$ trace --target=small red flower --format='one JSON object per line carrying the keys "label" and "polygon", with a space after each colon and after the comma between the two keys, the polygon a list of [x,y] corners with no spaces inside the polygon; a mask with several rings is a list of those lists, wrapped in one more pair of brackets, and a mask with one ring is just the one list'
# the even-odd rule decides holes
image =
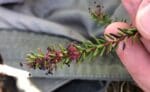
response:
{"label": "small red flower", "polygon": [[61,58],[62,56],[63,58],[63,55],[61,51],[56,51],[56,56]]}
{"label": "small red flower", "polygon": [[68,55],[71,60],[77,60],[80,56],[81,53],[79,51],[76,47],[75,44],[73,44],[73,43],[69,45],[67,49],[68,51]]}
{"label": "small red flower", "polygon": [[77,60],[80,56],[80,52],[76,51],[77,52],[73,52],[69,54],[71,60]]}
{"label": "small red flower", "polygon": [[63,55],[61,51],[55,51],[55,56],[53,60],[51,60],[55,63],[56,63],[62,60]]}

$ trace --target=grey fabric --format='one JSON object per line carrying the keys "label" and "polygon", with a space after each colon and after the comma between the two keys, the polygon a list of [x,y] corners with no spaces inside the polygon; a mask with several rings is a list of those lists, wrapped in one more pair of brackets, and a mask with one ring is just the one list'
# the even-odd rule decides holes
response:
{"label": "grey fabric", "polygon": [[105,92],[108,87],[108,86],[110,83],[110,81],[106,81],[92,80],[81,80],[79,79],[71,80],[60,78],[62,79],[58,78],[53,79],[49,78],[34,77],[30,78],[31,82],[42,91],[40,92]]}
{"label": "grey fabric", "polygon": [[0,0],[0,4],[4,4],[15,3],[21,3],[25,0]]}
{"label": "grey fabric", "polygon": [[[31,51],[32,50],[36,51],[36,47],[37,48],[41,47],[43,50],[48,46],[56,45],[59,44],[66,45],[70,42],[69,40],[56,37],[47,35],[46,34],[44,35],[26,32],[9,31],[5,31],[0,31],[0,40],[1,38],[0,45],[0,51],[2,54],[4,58],[5,63],[12,66],[19,68],[22,68],[19,66],[19,62],[25,61],[25,55]],[[31,71],[33,77],[48,77],[55,78],[59,77],[59,78],[63,77],[73,79],[73,78],[92,79],[115,79],[124,79],[128,78],[127,75],[126,71],[124,69],[117,58],[113,59],[115,58],[111,55],[108,59],[108,57],[100,57],[96,60],[94,61],[88,61],[81,64],[73,64],[69,67],[65,66],[61,68],[60,66],[57,70],[58,71],[55,71],[53,75],[44,75],[46,74],[42,71],[29,69],[27,67],[23,67],[23,69],[25,69],[29,71]],[[9,38],[8,36],[9,33]]]}
{"label": "grey fabric", "polygon": [[74,80],[70,82],[71,83],[66,84],[63,86],[59,88],[52,92],[106,92],[106,89],[104,88],[107,88],[109,84],[109,82],[103,81],[99,82],[101,81],[94,80],[90,81],[92,80]]}
{"label": "grey fabric", "polygon": [[34,85],[35,84],[41,91],[42,92],[51,92],[59,88],[60,86],[61,88],[63,84],[64,85],[70,82],[71,82],[71,80],[65,79],[56,78],[54,79],[46,78],[34,77],[30,79]]}
{"label": "grey fabric", "polygon": [[[83,64],[72,64],[71,67],[64,66],[63,68],[59,67],[57,71],[55,71],[53,75],[45,75],[43,71],[28,69],[27,67],[21,68],[18,63],[25,60],[25,55],[30,51],[40,47],[44,50],[47,46],[52,45],[62,44],[65,46],[69,43],[71,39],[79,41],[83,41],[94,35],[100,35],[103,31],[103,27],[97,26],[91,18],[88,12],[88,6],[92,7],[91,1],[83,0],[25,0],[24,4],[3,7],[0,7],[0,30],[1,28],[0,35],[0,51],[4,57],[5,63],[15,67],[27,70],[31,72],[33,77],[37,77],[60,78],[65,78],[72,79],[76,78],[85,79],[111,79],[116,80],[123,79],[121,80],[129,79],[130,77],[116,56],[112,55],[108,57],[100,57],[94,61],[90,61],[86,60]],[[100,3],[102,3],[106,12],[110,14],[112,18],[116,18],[116,17],[129,19],[125,11],[120,3],[120,0],[101,0]]]}

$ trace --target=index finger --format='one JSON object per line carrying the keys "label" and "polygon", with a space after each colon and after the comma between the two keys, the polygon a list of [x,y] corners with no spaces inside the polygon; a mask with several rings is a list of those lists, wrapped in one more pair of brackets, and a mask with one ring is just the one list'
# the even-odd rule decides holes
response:
{"label": "index finger", "polygon": [[142,0],[122,0],[122,2],[124,6],[129,14],[132,21],[133,25],[135,25],[135,19],[140,3],[141,5]]}

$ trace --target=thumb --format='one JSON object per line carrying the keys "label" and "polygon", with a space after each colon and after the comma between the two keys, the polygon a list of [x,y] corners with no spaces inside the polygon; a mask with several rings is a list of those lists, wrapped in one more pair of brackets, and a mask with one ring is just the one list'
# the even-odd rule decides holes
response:
{"label": "thumb", "polygon": [[129,14],[132,21],[133,25],[135,25],[135,18],[139,7],[142,1],[140,0],[122,0],[122,2],[125,8]]}
{"label": "thumb", "polygon": [[150,24],[149,26],[150,22],[150,4],[149,0],[143,0],[143,2],[141,4],[137,13],[136,20],[136,26],[138,29],[140,33],[143,37],[144,38],[148,40],[150,40]]}
{"label": "thumb", "polygon": [[[133,78],[138,84],[138,85],[146,91],[149,92],[150,88],[149,86],[150,82],[150,80],[148,80],[150,76],[150,71],[149,73],[150,68],[150,64],[149,59],[150,61],[150,55],[145,49],[141,43],[132,42],[132,41],[133,40],[129,39],[125,41],[125,49],[123,49],[124,42],[120,42],[118,47],[117,49],[117,53],[120,59],[126,68]],[[128,24],[122,23],[121,23],[118,22],[110,24],[105,30],[106,35],[108,33],[115,33],[113,34],[117,33],[119,27],[120,28],[129,28]]]}

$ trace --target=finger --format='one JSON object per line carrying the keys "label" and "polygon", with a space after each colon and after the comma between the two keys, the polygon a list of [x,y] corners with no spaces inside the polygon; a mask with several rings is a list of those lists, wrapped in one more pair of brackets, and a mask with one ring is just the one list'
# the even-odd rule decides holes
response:
{"label": "finger", "polygon": [[121,28],[119,27],[124,28],[129,28],[130,27],[127,23],[121,22],[115,22],[106,27],[104,34],[107,34],[112,33],[117,34],[118,32],[118,28]]}
{"label": "finger", "polygon": [[117,48],[117,53],[120,58],[122,62],[125,66],[133,78],[139,85],[142,89],[143,87],[146,92],[147,89],[147,92],[149,87],[147,86],[150,84],[150,80],[148,80],[150,76],[149,69],[150,69],[149,65],[150,67],[150,55],[145,48],[141,45],[143,44],[134,43],[130,40],[132,39],[128,40],[125,44],[126,44],[126,47],[123,51],[122,48],[122,44],[124,43],[120,43],[119,46],[118,50]]}
{"label": "finger", "polygon": [[[121,28],[129,28],[130,26],[127,23],[124,23],[124,22],[115,22],[106,27],[104,34],[109,34],[109,33],[117,34],[118,33],[118,30],[117,30],[118,28],[117,27],[121,27]],[[112,41],[112,39],[109,38],[106,36],[106,38],[108,41]],[[117,28],[117,29],[116,28]]]}
{"label": "finger", "polygon": [[135,21],[135,17],[139,6],[142,0],[122,0],[122,2],[124,6],[128,12],[133,23],[134,25],[135,23],[134,24]]}
{"label": "finger", "polygon": [[[148,90],[148,86],[145,86],[150,84],[150,80],[148,80],[150,76],[149,69],[150,71],[150,61],[149,63],[150,59],[150,55],[140,43],[132,43],[131,39],[126,41],[126,46],[124,50],[122,50],[123,43],[119,43],[119,45],[116,51],[122,62],[133,78],[139,85],[141,87],[145,89],[143,90]],[[110,24],[106,29],[106,32],[104,33],[109,33],[111,32],[116,33],[118,31],[118,27],[121,28],[127,27],[126,24],[120,23],[122,24],[118,23],[120,24],[116,23],[112,23],[114,24]]]}
{"label": "finger", "polygon": [[149,53],[150,51],[150,40],[148,40],[143,38],[139,39],[141,40],[144,46]]}
{"label": "finger", "polygon": [[150,0],[140,0],[142,1],[139,7],[139,9],[145,8],[148,4],[149,6]]}
{"label": "finger", "polygon": [[140,6],[139,9],[139,10],[136,17],[136,25],[141,35],[145,38],[149,40],[150,40],[150,24],[149,26],[150,22],[150,17],[149,19],[150,15],[150,0],[143,0],[143,1]]}

